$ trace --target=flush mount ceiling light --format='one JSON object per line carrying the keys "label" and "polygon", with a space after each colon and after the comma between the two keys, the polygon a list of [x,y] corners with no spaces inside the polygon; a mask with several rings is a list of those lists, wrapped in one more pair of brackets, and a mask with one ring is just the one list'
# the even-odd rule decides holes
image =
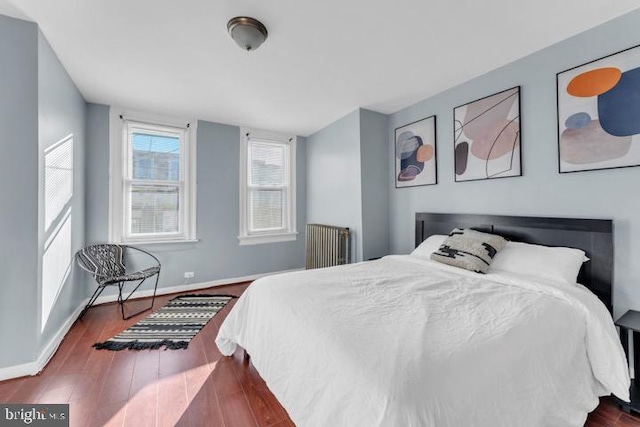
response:
{"label": "flush mount ceiling light", "polygon": [[228,31],[232,39],[243,49],[249,51],[257,49],[266,39],[268,35],[266,27],[259,21],[253,18],[241,16],[232,18],[227,25]]}

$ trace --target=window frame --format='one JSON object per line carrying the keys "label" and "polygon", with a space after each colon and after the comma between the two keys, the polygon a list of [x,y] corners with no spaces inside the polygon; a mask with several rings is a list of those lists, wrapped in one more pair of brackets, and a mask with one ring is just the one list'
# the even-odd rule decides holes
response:
{"label": "window frame", "polygon": [[[293,241],[297,240],[296,210],[296,153],[297,137],[273,132],[246,128],[241,128],[240,138],[239,197],[239,245],[249,245]],[[250,181],[251,161],[249,147],[252,141],[285,146],[285,164],[285,186],[251,186]],[[263,230],[251,230],[250,223],[251,218],[249,210],[250,206],[249,198],[253,191],[267,190],[277,188],[282,188],[284,202],[283,217],[283,227],[275,229]]]}
{"label": "window frame", "polygon": [[[110,200],[109,241],[116,243],[146,244],[192,242],[196,242],[196,162],[195,158],[196,148],[197,121],[171,118],[148,114],[127,112],[111,108],[110,142]],[[145,184],[170,187],[179,186],[178,232],[167,232],[137,235],[131,233],[131,194],[129,190],[132,186]],[[131,135],[137,130],[149,134],[179,136],[181,152],[178,181],[133,178],[133,147]]]}

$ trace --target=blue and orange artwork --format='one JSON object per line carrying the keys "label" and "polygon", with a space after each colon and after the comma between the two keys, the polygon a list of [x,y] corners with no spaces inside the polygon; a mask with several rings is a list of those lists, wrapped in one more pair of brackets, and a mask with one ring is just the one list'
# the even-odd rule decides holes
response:
{"label": "blue and orange artwork", "polygon": [[519,104],[520,88],[516,87],[469,103],[454,109],[454,165],[456,181],[467,181],[517,176],[521,176],[520,147],[520,117]]}
{"label": "blue and orange artwork", "polygon": [[637,140],[640,133],[640,48],[633,48],[558,74],[558,119],[559,141],[559,162],[560,172],[570,172],[632,166],[640,165],[640,144]]}
{"label": "blue and orange artwork", "polygon": [[396,188],[437,184],[436,165],[436,138],[435,129],[436,123],[435,115],[416,122],[397,128],[395,132],[396,176]]}

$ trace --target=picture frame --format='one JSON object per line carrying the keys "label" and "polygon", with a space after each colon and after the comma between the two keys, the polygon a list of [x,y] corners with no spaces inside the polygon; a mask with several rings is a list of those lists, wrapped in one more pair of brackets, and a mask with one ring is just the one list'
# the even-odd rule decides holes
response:
{"label": "picture frame", "polygon": [[436,116],[433,115],[396,128],[394,132],[395,160],[395,188],[402,188],[437,184],[437,163]]}
{"label": "picture frame", "polygon": [[559,173],[568,173],[623,168],[640,166],[640,46],[635,46],[560,72],[556,74],[557,92],[557,115],[558,169]]}
{"label": "picture frame", "polygon": [[454,108],[454,177],[456,182],[472,181],[522,176],[520,94],[520,86],[516,86],[473,101]]}

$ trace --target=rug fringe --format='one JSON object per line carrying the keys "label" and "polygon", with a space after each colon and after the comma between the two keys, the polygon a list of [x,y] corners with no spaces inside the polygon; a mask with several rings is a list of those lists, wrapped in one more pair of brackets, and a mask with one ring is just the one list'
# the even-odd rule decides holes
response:
{"label": "rug fringe", "polygon": [[119,351],[127,349],[132,350],[143,350],[147,349],[156,350],[164,346],[166,350],[188,349],[189,341],[181,341],[161,340],[163,341],[145,342],[134,341],[124,342],[118,342],[108,341],[93,344],[93,347],[99,350],[106,350]]}

